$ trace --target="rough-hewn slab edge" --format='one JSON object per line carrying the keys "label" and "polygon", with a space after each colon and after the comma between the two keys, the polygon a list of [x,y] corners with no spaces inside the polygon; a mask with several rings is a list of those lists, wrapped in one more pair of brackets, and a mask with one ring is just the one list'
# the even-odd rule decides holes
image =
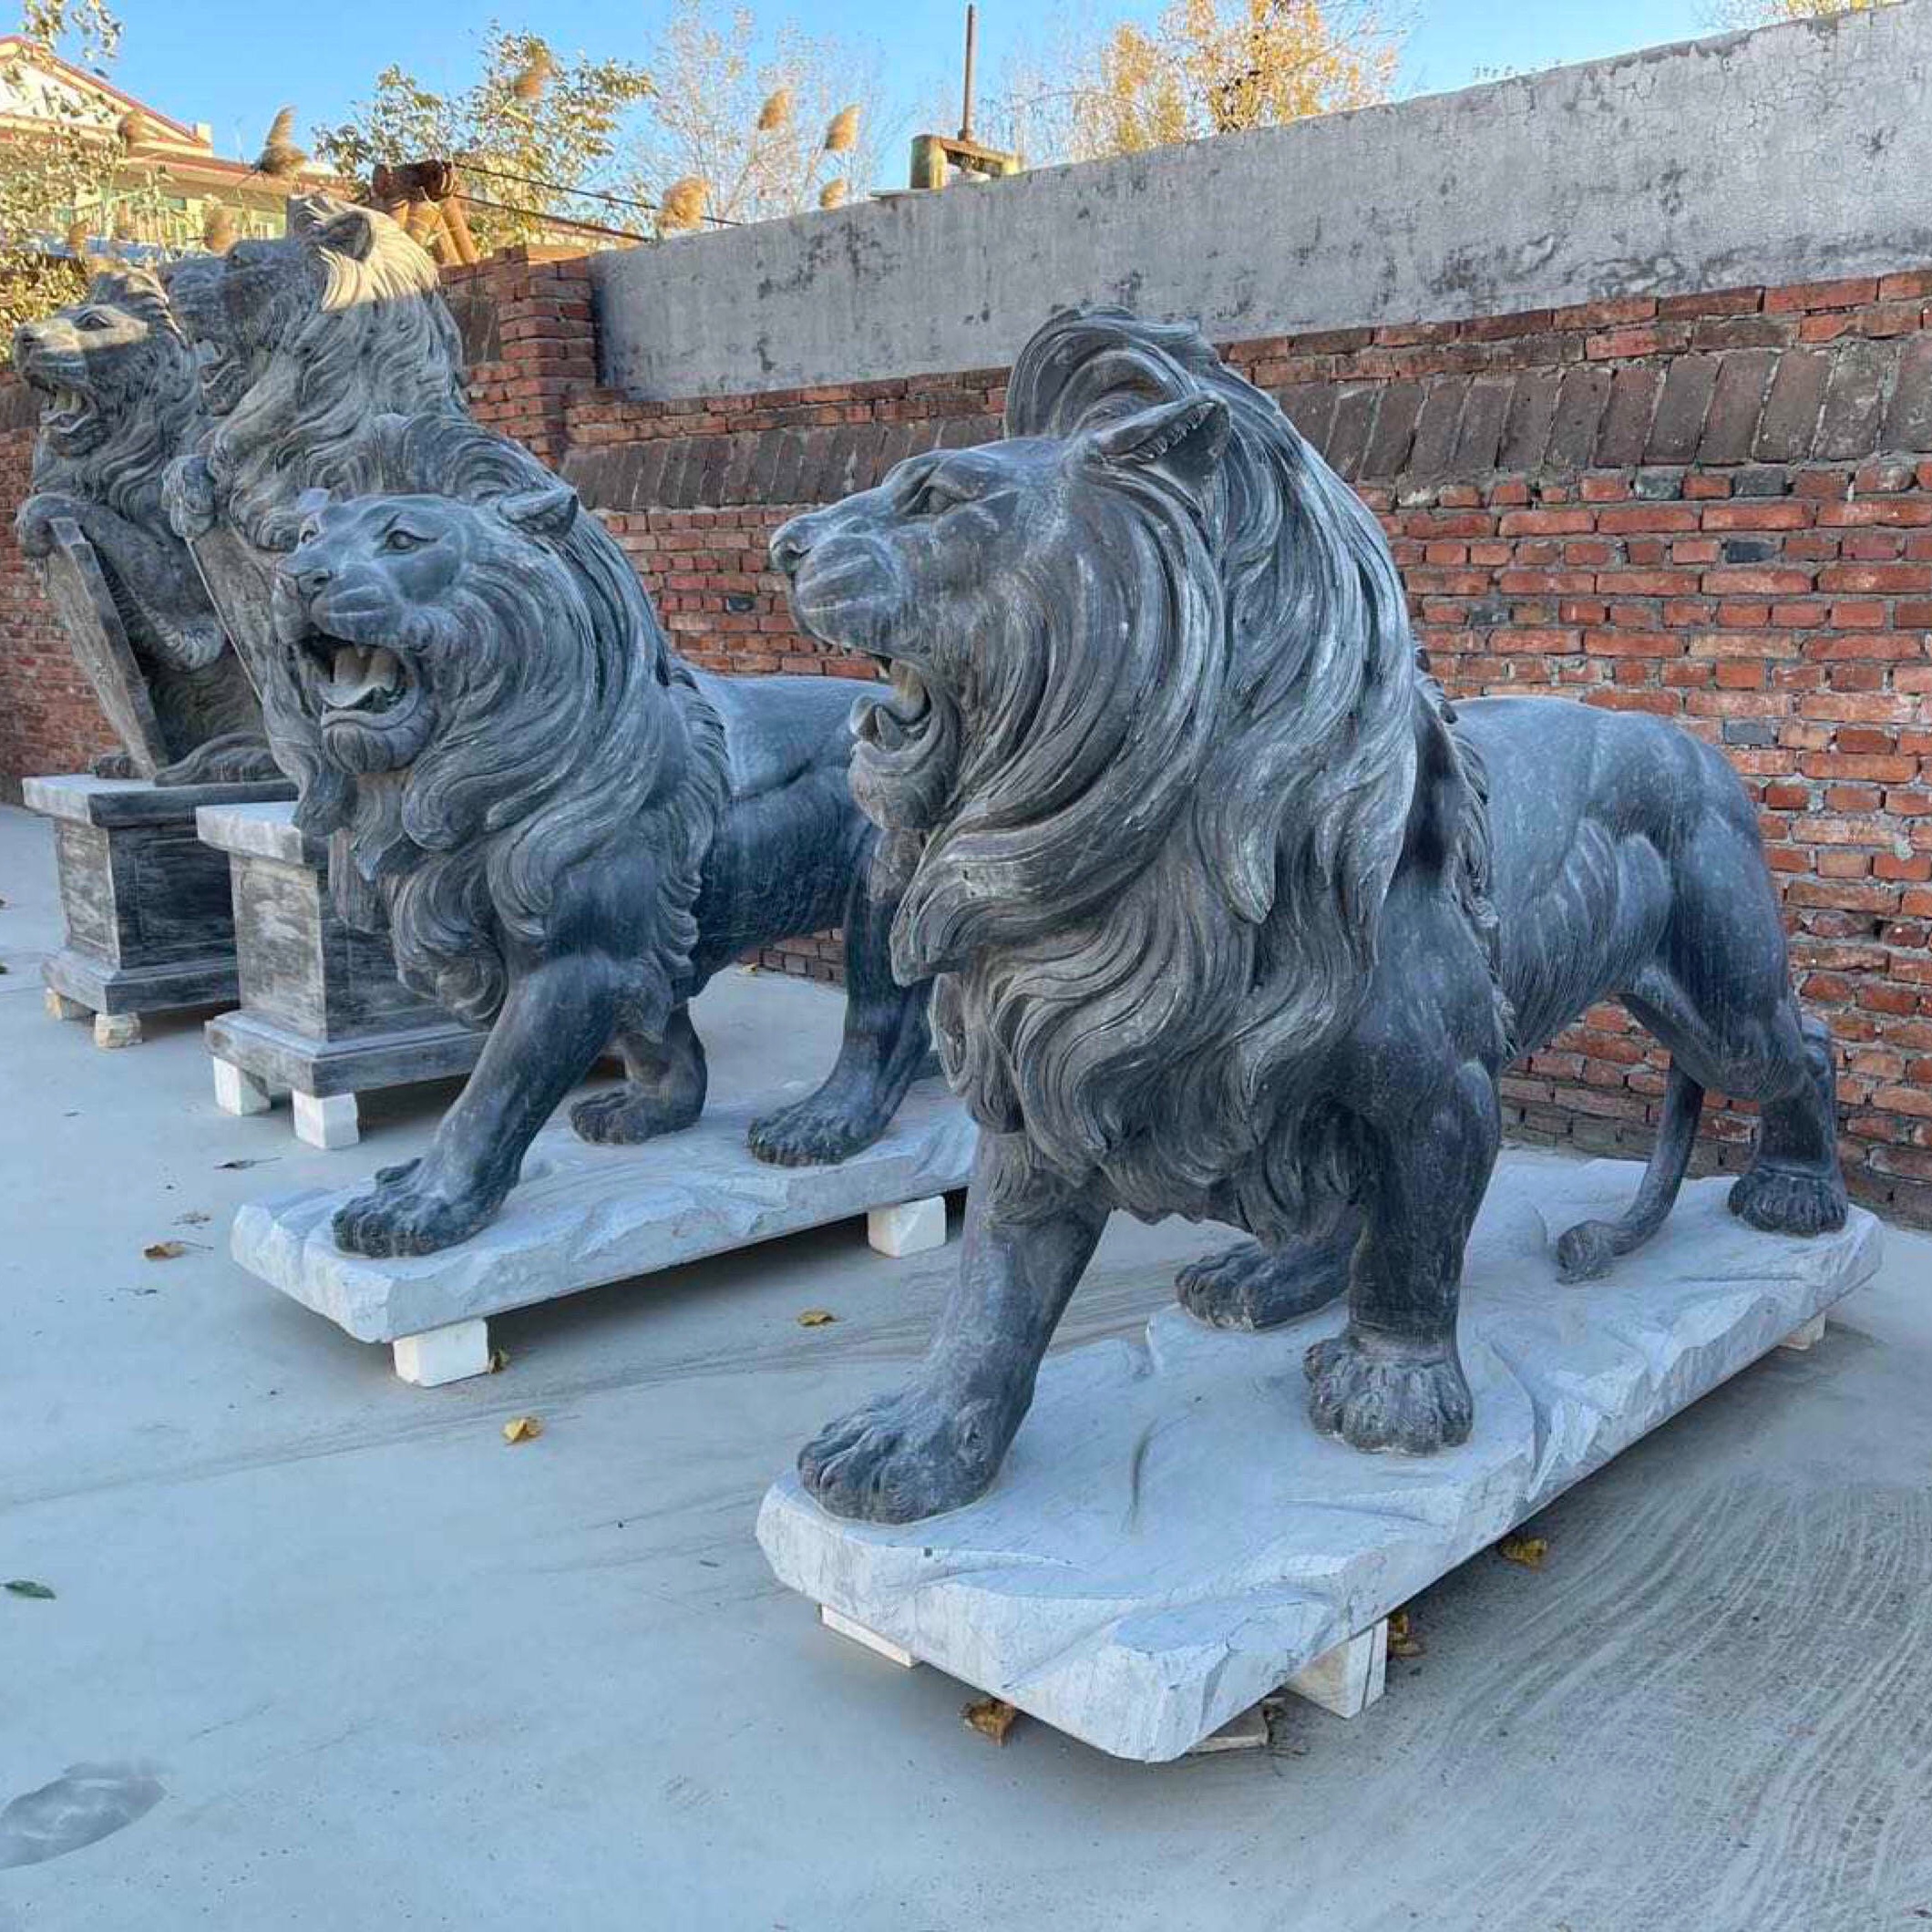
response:
{"label": "rough-hewn slab edge", "polygon": [[22,786],[26,807],[42,815],[107,828],[183,820],[191,823],[202,807],[256,802],[293,801],[296,792],[293,784],[284,780],[163,786],[141,780],[107,779],[80,775],[26,777]]}
{"label": "rough-hewn slab edge", "polygon": [[278,1027],[242,1010],[207,1022],[203,1033],[211,1055],[231,1063],[272,1086],[286,1087],[322,1098],[467,1074],[479,1058],[488,1035],[455,1022],[325,1041]]}
{"label": "rough-hewn slab edge", "polygon": [[785,1168],[758,1163],[745,1144],[750,1120],[775,1103],[710,1110],[695,1127],[636,1148],[590,1147],[565,1125],[546,1128],[526,1156],[523,1180],[492,1225],[457,1249],[426,1257],[375,1260],[341,1252],[327,1232],[335,1208],[368,1186],[284,1195],[242,1208],[234,1221],[230,1248],[240,1265],[363,1341],[381,1341],[560,1297],[964,1186],[976,1134],[962,1108],[935,1082],[916,1086],[885,1138],[838,1166]]}

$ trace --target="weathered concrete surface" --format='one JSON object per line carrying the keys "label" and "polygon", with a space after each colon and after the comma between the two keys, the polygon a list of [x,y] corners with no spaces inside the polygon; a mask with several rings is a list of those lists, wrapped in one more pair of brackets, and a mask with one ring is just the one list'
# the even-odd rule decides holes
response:
{"label": "weathered concrete surface", "polygon": [[781,1581],[929,1662],[1116,1756],[1156,1762],[1177,1758],[1339,1645],[1345,1644],[1845,1297],[1880,1266],[1879,1224],[1855,1207],[1845,1229],[1810,1241],[1756,1233],[1727,1212],[1728,1177],[1687,1186],[1662,1233],[1604,1279],[1569,1288],[1558,1283],[1555,1240],[1571,1224],[1619,1214],[1637,1192],[1641,1163],[1599,1160],[1551,1174],[1547,1160],[1506,1151],[1471,1235],[1459,1338],[1476,1406],[1471,1441],[1432,1458],[1364,1456],[1316,1433],[1308,1418],[1301,1355],[1342,1323],[1339,1306],[1262,1334],[1213,1331],[1174,1307],[1156,1313],[1140,1344],[1111,1340],[1060,1354],[1042,1370],[1035,1403],[993,1489],[968,1508],[894,1528],[829,1517],[787,1472],[761,1507],[758,1538]]}
{"label": "weathered concrete surface", "polygon": [[1932,259],[1932,218],[1921,185],[1931,174],[1932,7],[1909,5],[1677,45],[1277,129],[592,257],[607,383],[636,397],[687,396],[1004,365],[1050,312],[1071,303],[1120,303],[1148,317],[1197,317],[1215,339],[1531,309],[1608,296],[1869,274]]}
{"label": "weathered concrete surface", "polygon": [[[1773,1353],[1543,1512],[1544,1572],[1478,1557],[1414,1606],[1428,1654],[1393,1668],[1387,1698],[1352,1724],[1297,1708],[1277,1747],[1152,1769],[1116,1762],[1023,1720],[1002,1751],[959,1722],[966,1690],[931,1670],[906,1675],[828,1632],[772,1577],[751,1529],[768,1481],[819,1423],[910,1367],[957,1263],[957,1246],[906,1262],[872,1257],[845,1227],[501,1319],[507,1372],[430,1392],[235,1269],[219,1247],[227,1217],[267,1190],[332,1183],[344,1158],[293,1147],[275,1119],[218,1114],[196,1026],[158,1020],[138,1055],[108,1056],[42,1017],[34,951],[58,943],[45,822],[0,812],[0,1578],[44,1578],[54,1602],[0,1597],[0,1808],[89,1762],[121,1766],[107,1794],[165,1787],[147,1814],[66,1855],[0,1873],[5,1932],[491,1932],[532,1926],[581,1932],[976,1932],[1004,1926],[1068,1932],[1410,1932],[1420,1924],[1463,1932],[1872,1932],[1932,1905],[1932,1858],[1918,1808],[1932,1760],[1932,1241],[1888,1228],[1886,1267],[1809,1354]],[[1068,1345],[1144,1331],[1180,1261],[1226,1242],[1218,1229],[1114,1225],[1064,1330]],[[381,1161],[418,1153],[447,1093],[371,1102],[365,1154]],[[161,1263],[139,1250],[169,1237],[211,1244]],[[540,1439],[506,1447],[503,1421],[539,1415]]]}

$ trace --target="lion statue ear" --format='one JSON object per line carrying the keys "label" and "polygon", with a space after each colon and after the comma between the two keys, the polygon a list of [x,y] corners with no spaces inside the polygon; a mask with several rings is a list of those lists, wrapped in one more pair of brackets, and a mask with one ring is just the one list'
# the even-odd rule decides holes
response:
{"label": "lion statue ear", "polygon": [[1160,468],[1189,486],[1199,487],[1209,479],[1219,464],[1227,446],[1231,423],[1226,403],[1213,395],[1197,395],[1140,411],[1104,426],[1094,433],[1094,447],[1106,463],[1122,468]]}
{"label": "lion statue ear", "polygon": [[550,486],[515,493],[498,499],[494,508],[507,521],[526,533],[552,538],[561,537],[570,530],[580,507],[578,495],[569,484],[559,481]]}
{"label": "lion statue ear", "polygon": [[316,217],[302,224],[299,231],[305,243],[360,261],[368,259],[376,247],[375,212],[355,204],[324,205]]}

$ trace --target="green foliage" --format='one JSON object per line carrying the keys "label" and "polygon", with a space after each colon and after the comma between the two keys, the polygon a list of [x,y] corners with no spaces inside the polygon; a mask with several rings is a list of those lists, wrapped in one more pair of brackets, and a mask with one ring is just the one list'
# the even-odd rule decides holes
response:
{"label": "green foliage", "polygon": [[483,37],[481,77],[460,94],[438,95],[396,65],[378,75],[371,99],[354,108],[349,121],[313,130],[319,152],[338,171],[365,182],[376,166],[437,159],[454,159],[462,177],[472,233],[484,252],[545,238],[548,216],[574,217],[620,228],[630,225],[621,214],[572,190],[608,189],[618,180],[613,165],[632,108],[653,96],[653,80],[642,68],[629,62],[582,57],[560,64],[540,36],[508,31],[493,22]]}

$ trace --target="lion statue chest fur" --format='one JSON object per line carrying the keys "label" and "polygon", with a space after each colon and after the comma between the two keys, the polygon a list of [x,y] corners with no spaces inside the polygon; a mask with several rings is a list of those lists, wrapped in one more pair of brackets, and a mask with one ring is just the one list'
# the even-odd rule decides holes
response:
{"label": "lion statue chest fur", "polygon": [[985,1488],[1025,1410],[1041,1352],[1111,1210],[1225,1220],[1253,1237],[1181,1279],[1183,1303],[1218,1327],[1264,1327],[1350,1294],[1349,1326],[1308,1351],[1313,1423],[1359,1448],[1424,1454],[1465,1439],[1473,1413],[1455,1344],[1462,1252],[1500,1141],[1499,1075],[1598,1000],[1621,999],[1672,1060],[1650,1171],[1627,1215],[1567,1230],[1557,1256],[1567,1275],[1597,1273],[1656,1230],[1684,1173],[1706,1087],[1760,1102],[1761,1136],[1731,1205],[1754,1227],[1804,1234],[1843,1224],[1831,1059],[1822,1027],[1799,1012],[1751,800],[1717,752],[1669,724],[1553,699],[1448,704],[1419,665],[1402,586],[1377,522],[1265,396],[1227,370],[1197,330],[1105,313],[1055,317],[1025,347],[1009,382],[1006,441],[909,459],[876,488],[786,525],[771,546],[807,630],[890,665],[892,688],[863,720],[852,778],[901,894],[891,945],[902,978],[934,976],[933,1023],[945,1068],[984,1130],[955,1297],[914,1384],[831,1425],[800,1456],[807,1485],[835,1512],[898,1521],[959,1506]]}
{"label": "lion statue chest fur", "polygon": [[97,275],[82,302],[15,332],[14,366],[43,400],[29,493],[15,519],[15,536],[25,554],[45,567],[56,546],[56,525],[73,524],[90,546],[151,703],[170,764],[162,782],[208,776],[255,776],[254,771],[208,771],[204,746],[242,735],[259,735],[259,710],[188,550],[170,528],[162,505],[163,472],[204,428],[195,359],[170,306],[170,288],[146,269],[124,268]]}

